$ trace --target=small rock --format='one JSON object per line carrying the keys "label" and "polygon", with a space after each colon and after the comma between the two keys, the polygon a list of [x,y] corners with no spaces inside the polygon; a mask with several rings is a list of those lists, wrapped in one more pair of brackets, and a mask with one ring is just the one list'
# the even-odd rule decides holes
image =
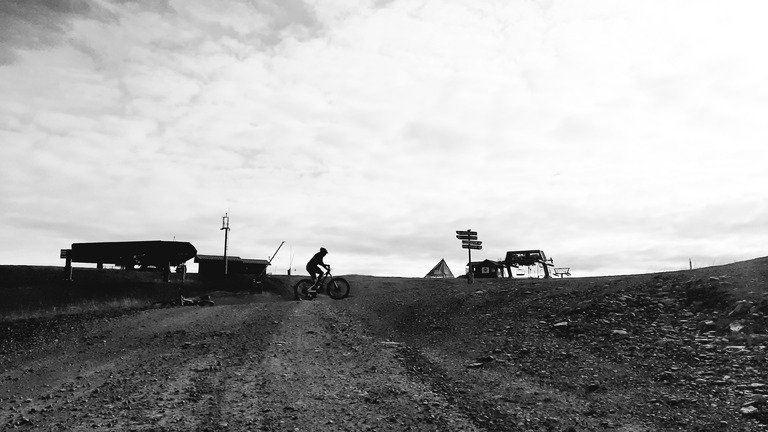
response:
{"label": "small rock", "polygon": [[716,322],[712,320],[707,320],[699,323],[699,330],[703,332],[711,331],[716,330],[717,326],[716,327]]}
{"label": "small rock", "polygon": [[741,315],[747,313],[752,306],[752,305],[749,301],[743,300],[738,302],[737,302],[734,308],[728,315],[729,316],[736,316]]}
{"label": "small rock", "polygon": [[736,322],[734,322],[729,325],[730,332],[736,333],[741,332],[741,331],[744,327],[745,326],[741,324]]}
{"label": "small rock", "polygon": [[597,391],[601,388],[601,385],[598,383],[590,383],[586,385],[585,390],[589,393],[591,393]]}
{"label": "small rock", "polygon": [[746,338],[747,344],[752,346],[757,345],[762,345],[768,343],[768,334],[749,334]]}
{"label": "small rock", "polygon": [[386,348],[396,348],[401,346],[402,344],[399,342],[388,341],[384,341],[380,344]]}
{"label": "small rock", "polygon": [[758,415],[759,411],[757,407],[753,406],[749,405],[751,406],[746,406],[741,408],[740,411],[743,416],[748,417],[754,417]]}

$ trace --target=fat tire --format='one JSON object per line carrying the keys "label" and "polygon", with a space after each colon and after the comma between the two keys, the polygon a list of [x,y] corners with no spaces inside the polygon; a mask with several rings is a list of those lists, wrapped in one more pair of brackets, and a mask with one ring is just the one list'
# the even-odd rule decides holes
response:
{"label": "fat tire", "polygon": [[346,280],[342,278],[338,278],[334,277],[327,285],[327,295],[333,299],[338,300],[346,298],[349,294],[350,290],[350,285]]}
{"label": "fat tire", "polygon": [[313,281],[309,279],[302,279],[294,285],[294,295],[296,301],[309,301],[314,300],[315,296],[309,295],[303,293],[304,288],[308,288],[313,285]]}

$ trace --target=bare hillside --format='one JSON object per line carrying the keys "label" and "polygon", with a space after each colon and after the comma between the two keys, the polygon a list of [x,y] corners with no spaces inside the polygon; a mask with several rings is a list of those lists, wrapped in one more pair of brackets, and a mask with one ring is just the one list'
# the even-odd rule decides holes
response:
{"label": "bare hillside", "polygon": [[108,314],[92,313],[31,320],[4,321],[0,353],[0,426],[20,430],[201,430],[266,431],[301,430],[568,431],[765,430],[768,423],[766,353],[768,345],[768,258],[690,271],[616,277],[533,280],[442,280],[349,276],[353,296],[337,302],[323,296],[312,302],[292,302],[289,288],[298,278],[272,278],[277,294],[212,292],[217,306],[135,310]]}

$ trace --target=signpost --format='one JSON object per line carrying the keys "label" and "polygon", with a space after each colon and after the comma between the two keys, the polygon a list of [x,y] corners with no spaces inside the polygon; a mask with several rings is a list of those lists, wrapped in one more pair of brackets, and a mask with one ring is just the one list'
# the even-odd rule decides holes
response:
{"label": "signpost", "polygon": [[467,249],[468,251],[468,263],[469,269],[468,276],[468,284],[472,284],[474,277],[471,264],[471,250],[478,250],[482,249],[482,242],[477,240],[477,232],[470,229],[463,231],[456,231],[456,238],[462,240],[462,248]]}
{"label": "signpost", "polygon": [[65,264],[66,281],[73,281],[73,269],[72,264],[71,249],[60,249],[60,259],[66,259]]}
{"label": "signpost", "polygon": [[228,272],[228,262],[227,251],[228,233],[230,229],[229,226],[229,220],[228,213],[225,213],[225,215],[222,219],[222,228],[219,230],[225,230],[224,253],[224,275],[226,276]]}

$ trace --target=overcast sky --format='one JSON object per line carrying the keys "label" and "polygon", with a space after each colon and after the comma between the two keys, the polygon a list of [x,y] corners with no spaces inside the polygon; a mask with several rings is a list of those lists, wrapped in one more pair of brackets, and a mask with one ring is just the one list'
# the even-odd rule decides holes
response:
{"label": "overcast sky", "polygon": [[472,259],[499,259],[509,250],[541,249],[575,276],[645,273],[715,265],[768,255],[768,119],[768,58],[766,54],[768,3],[761,1],[356,0],[129,1],[123,0],[0,0],[0,264],[64,265],[58,251],[80,241],[175,240],[192,242],[201,254],[223,254],[222,215],[230,214],[229,255],[266,259],[285,240],[270,270],[282,275],[291,267],[304,274],[304,264],[321,245],[331,251],[326,260],[340,273],[421,277],[443,257],[456,275],[462,274],[468,258],[454,231],[476,229],[484,247]]}

